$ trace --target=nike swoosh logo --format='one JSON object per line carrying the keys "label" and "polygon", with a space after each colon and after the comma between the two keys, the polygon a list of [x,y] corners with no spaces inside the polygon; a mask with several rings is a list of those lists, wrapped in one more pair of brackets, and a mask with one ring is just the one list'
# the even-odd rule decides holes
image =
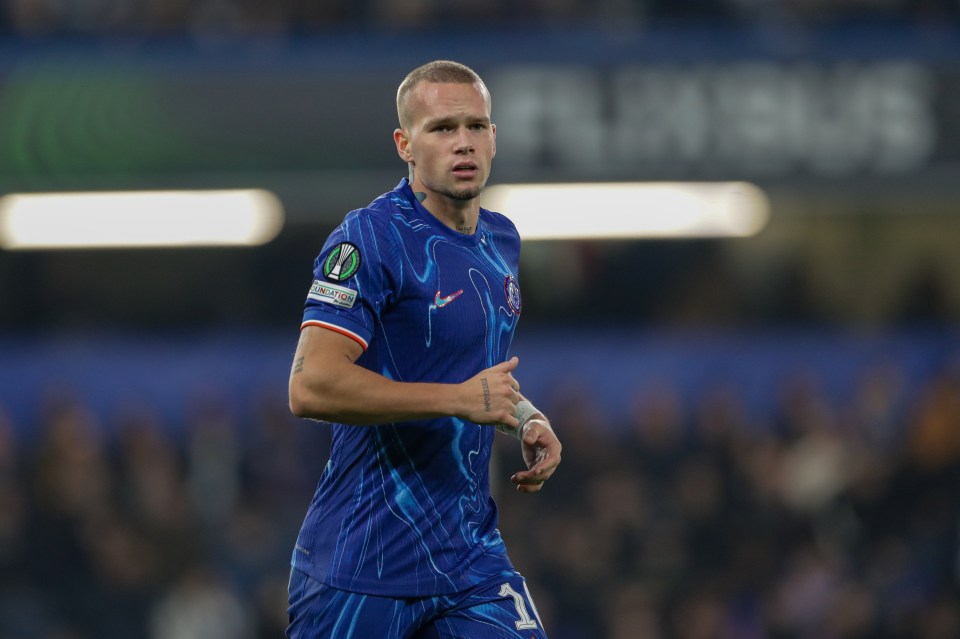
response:
{"label": "nike swoosh logo", "polygon": [[462,294],[463,290],[461,289],[449,295],[445,296],[441,296],[441,292],[438,290],[435,295],[434,304],[436,308],[441,308],[445,306],[454,300]]}

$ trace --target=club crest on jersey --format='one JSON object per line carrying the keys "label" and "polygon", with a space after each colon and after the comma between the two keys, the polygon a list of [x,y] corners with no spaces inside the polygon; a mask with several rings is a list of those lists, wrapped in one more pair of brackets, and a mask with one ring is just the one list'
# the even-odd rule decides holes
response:
{"label": "club crest on jersey", "polygon": [[516,279],[513,275],[507,275],[504,281],[504,289],[507,303],[512,313],[516,315],[520,315],[522,308],[522,303],[519,285]]}
{"label": "club crest on jersey", "polygon": [[359,268],[361,263],[361,255],[357,246],[350,242],[342,242],[333,248],[327,256],[323,264],[322,271],[323,275],[328,279],[337,282],[346,280],[355,275]]}
{"label": "club crest on jersey", "polygon": [[357,297],[357,291],[345,287],[332,284],[318,280],[314,280],[307,298],[327,303],[343,308],[353,308]]}

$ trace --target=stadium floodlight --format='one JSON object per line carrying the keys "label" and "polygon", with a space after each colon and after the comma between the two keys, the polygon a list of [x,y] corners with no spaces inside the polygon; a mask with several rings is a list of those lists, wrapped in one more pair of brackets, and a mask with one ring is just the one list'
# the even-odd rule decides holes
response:
{"label": "stadium floodlight", "polygon": [[270,192],[257,189],[236,190],[100,192],[13,194],[0,197],[0,246],[9,249],[126,248],[206,246],[252,246],[266,243],[276,237],[283,225],[283,208],[278,198]]}
{"label": "stadium floodlight", "polygon": [[482,199],[484,207],[505,213],[516,225],[522,238],[537,240],[582,239],[744,237],[756,235],[769,220],[769,199],[759,187],[745,182],[709,182],[695,183],[673,182],[633,183],[583,183],[494,185],[488,188]]}

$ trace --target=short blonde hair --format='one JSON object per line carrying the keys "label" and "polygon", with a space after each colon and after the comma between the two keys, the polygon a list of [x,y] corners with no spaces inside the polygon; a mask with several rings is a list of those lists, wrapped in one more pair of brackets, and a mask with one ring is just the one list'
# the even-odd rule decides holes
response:
{"label": "short blonde hair", "polygon": [[396,99],[398,118],[401,127],[406,128],[410,123],[410,115],[409,96],[418,85],[424,82],[437,83],[478,84],[489,105],[491,100],[489,91],[480,76],[471,68],[463,64],[448,60],[435,60],[419,67],[410,72],[399,86]]}

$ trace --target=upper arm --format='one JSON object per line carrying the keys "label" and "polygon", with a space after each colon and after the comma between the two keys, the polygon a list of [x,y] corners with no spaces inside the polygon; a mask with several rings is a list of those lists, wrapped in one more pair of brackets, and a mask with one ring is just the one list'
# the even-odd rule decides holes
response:
{"label": "upper arm", "polygon": [[314,370],[318,367],[325,367],[334,368],[339,365],[354,363],[363,352],[362,346],[355,340],[338,332],[320,326],[308,325],[302,328],[295,355],[292,376],[302,372]]}
{"label": "upper arm", "polygon": [[324,376],[336,375],[339,368],[353,365],[363,352],[362,346],[352,338],[324,327],[308,325],[302,329],[294,358],[289,381],[289,397],[291,409],[295,414],[301,414],[310,402],[312,394],[322,390]]}

